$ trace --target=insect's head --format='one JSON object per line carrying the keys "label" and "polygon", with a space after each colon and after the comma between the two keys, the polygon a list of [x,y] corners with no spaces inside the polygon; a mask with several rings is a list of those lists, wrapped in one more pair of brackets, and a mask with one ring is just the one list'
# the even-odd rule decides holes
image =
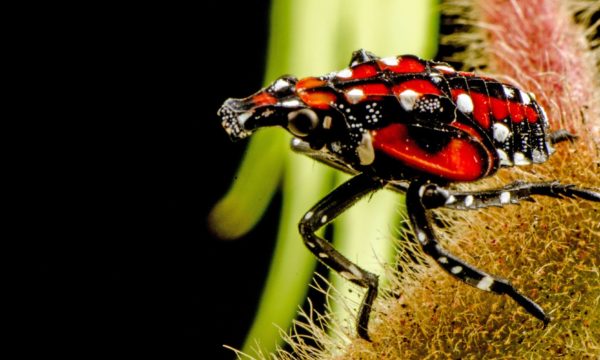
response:
{"label": "insect's head", "polygon": [[335,120],[340,117],[339,112],[332,109],[331,104],[336,100],[336,96],[328,87],[324,79],[311,77],[299,80],[291,76],[282,76],[269,85],[251,96],[240,99],[231,98],[225,101],[218,113],[222,120],[222,125],[233,141],[247,137],[259,128],[269,126],[280,126],[286,129],[294,136],[307,142],[314,148],[321,148],[330,137],[335,124],[342,125],[346,121]]}

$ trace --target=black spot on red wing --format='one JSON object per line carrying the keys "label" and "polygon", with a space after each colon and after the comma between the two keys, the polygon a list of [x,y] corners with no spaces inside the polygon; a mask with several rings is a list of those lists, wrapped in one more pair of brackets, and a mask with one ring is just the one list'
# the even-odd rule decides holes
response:
{"label": "black spot on red wing", "polygon": [[467,80],[469,91],[473,91],[489,96],[488,89],[486,81],[480,78],[468,78]]}
{"label": "black spot on red wing", "polygon": [[435,130],[428,128],[413,126],[408,127],[408,132],[410,136],[417,144],[421,148],[429,153],[434,154],[442,150],[449,144],[452,139],[453,135],[445,131],[439,130]]}
{"label": "black spot on red wing", "polygon": [[496,98],[502,100],[506,100],[506,97],[502,83],[494,81],[486,81],[486,88],[490,97]]}
{"label": "black spot on red wing", "polygon": [[460,89],[466,91],[468,94],[469,88],[468,83],[466,78],[463,76],[458,75],[455,75],[451,76],[447,76],[448,82],[451,89]]}
{"label": "black spot on red wing", "polygon": [[448,124],[455,120],[456,105],[450,97],[431,94],[424,94],[419,99],[416,107],[411,114],[414,116],[417,123],[425,126],[434,129],[436,124]]}

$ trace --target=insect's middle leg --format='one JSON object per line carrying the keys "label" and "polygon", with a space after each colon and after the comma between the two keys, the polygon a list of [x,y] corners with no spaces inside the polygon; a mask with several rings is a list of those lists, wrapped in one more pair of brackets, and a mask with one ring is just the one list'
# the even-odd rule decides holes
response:
{"label": "insect's middle leg", "polygon": [[315,234],[317,230],[331,221],[353,204],[366,195],[383,187],[384,183],[365,174],[359,174],[338,187],[306,213],[299,224],[299,230],[308,249],[322,262],[348,280],[362,287],[368,288],[359,309],[357,323],[357,332],[360,337],[369,340],[368,331],[368,325],[372,304],[377,295],[378,287],[378,276],[359,267],[337,251],[329,242]]}
{"label": "insect's middle leg", "polygon": [[550,320],[541,307],[533,301],[516,290],[507,280],[498,278],[474,267],[449,252],[440,245],[436,238],[427,215],[427,209],[423,202],[423,197],[430,188],[439,188],[433,184],[425,184],[421,182],[412,182],[407,192],[406,199],[407,209],[411,223],[416,236],[423,248],[426,254],[432,257],[442,268],[455,277],[470,285],[486,291],[490,291],[499,294],[505,294],[511,297],[521,306],[531,314],[542,321],[547,324]]}

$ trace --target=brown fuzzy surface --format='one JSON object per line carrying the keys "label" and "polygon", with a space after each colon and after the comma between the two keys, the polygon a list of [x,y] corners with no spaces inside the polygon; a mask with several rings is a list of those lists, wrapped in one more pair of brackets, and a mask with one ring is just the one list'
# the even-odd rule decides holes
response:
{"label": "brown fuzzy surface", "polygon": [[[438,230],[439,242],[470,263],[491,273],[511,280],[514,286],[540,304],[554,320],[544,330],[540,322],[529,315],[508,297],[484,292],[459,282],[444,272],[431,260],[427,260],[428,266],[420,266],[410,274],[400,273],[396,285],[402,296],[400,300],[390,299],[382,301],[378,319],[372,329],[373,343],[356,339],[340,359],[467,359],[502,358],[506,359],[547,358],[597,359],[600,355],[600,205],[581,200],[565,200],[538,198],[536,202],[502,208],[487,209],[475,212],[438,212],[452,223],[451,229]],[[535,176],[545,179],[561,178],[564,183],[586,184],[600,188],[600,177],[586,146],[564,144],[546,166],[537,170]],[[507,170],[485,183],[496,185],[504,184],[521,177]]]}

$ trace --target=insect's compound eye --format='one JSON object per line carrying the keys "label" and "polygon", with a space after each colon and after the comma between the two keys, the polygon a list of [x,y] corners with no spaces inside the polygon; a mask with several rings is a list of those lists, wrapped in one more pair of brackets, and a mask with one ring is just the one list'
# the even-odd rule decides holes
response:
{"label": "insect's compound eye", "polygon": [[306,108],[295,111],[288,113],[288,128],[291,133],[296,136],[301,137],[307,136],[308,134],[318,126],[319,120],[318,116],[313,110]]}

